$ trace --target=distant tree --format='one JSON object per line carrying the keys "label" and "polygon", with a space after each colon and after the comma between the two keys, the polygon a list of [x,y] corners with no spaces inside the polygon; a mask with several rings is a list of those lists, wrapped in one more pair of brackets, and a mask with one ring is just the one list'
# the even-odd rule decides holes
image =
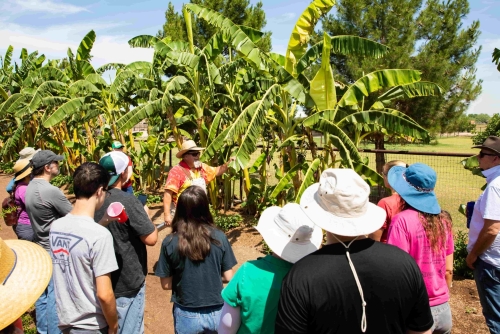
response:
{"label": "distant tree", "polygon": [[[222,14],[238,25],[244,25],[262,31],[266,24],[265,14],[262,1],[257,2],[255,5],[250,5],[250,0],[190,0],[190,2],[203,6],[216,11]],[[184,19],[181,10],[176,12],[173,4],[169,2],[168,7],[165,13],[165,22],[162,28],[157,33],[158,38],[170,37],[172,41],[182,40],[187,42],[187,37]],[[218,30],[204,21],[193,19],[193,37],[195,45],[203,49],[206,43]],[[262,50],[267,52],[271,50],[271,32],[265,32],[264,36],[257,44]]]}
{"label": "distant tree", "polygon": [[476,145],[482,144],[487,137],[492,135],[500,137],[500,115],[498,114],[494,114],[489,121],[487,126],[485,130],[479,133],[472,137],[472,142]]}
{"label": "distant tree", "polygon": [[498,65],[497,68],[498,71],[500,71],[500,49],[496,48],[495,48],[492,55],[493,59],[492,61],[496,64],[494,65]]}
{"label": "distant tree", "polygon": [[469,12],[469,0],[428,0],[422,9],[423,0],[339,0],[336,13],[328,16],[323,20],[323,28],[331,35],[356,35],[377,41],[390,47],[390,53],[384,57],[376,60],[370,58],[333,55],[331,60],[336,69],[346,82],[352,82],[363,74],[379,69],[396,68],[410,68],[422,71],[422,80],[435,82],[444,88],[445,93],[439,97],[427,97],[394,101],[394,107],[410,116],[426,128],[436,130],[447,128],[466,111],[471,101],[475,100],[481,91],[481,80],[476,80],[476,70],[475,65],[482,47],[475,48],[479,34],[479,21],[475,21],[468,27],[462,28],[463,20]]}
{"label": "distant tree", "polygon": [[483,113],[479,114],[469,114],[466,116],[470,119],[475,121],[477,125],[478,124],[486,124],[490,120],[491,116],[487,114]]}

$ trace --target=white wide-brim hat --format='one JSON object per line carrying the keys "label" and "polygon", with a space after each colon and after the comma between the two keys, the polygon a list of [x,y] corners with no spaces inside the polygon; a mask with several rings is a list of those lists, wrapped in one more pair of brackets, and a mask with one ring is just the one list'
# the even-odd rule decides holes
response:
{"label": "white wide-brim hat", "polygon": [[34,304],[46,288],[52,275],[52,261],[47,251],[34,243],[28,241],[18,240],[4,240],[0,237],[0,299],[1,303],[0,312],[0,330],[8,326],[14,322]]}
{"label": "white wide-brim hat", "polygon": [[288,203],[283,208],[275,206],[267,208],[262,214],[256,227],[271,250],[287,262],[294,263],[309,254],[319,249],[323,238],[322,230],[315,225],[305,214],[297,203]]}
{"label": "white wide-brim hat", "polygon": [[372,203],[369,202],[370,189],[367,183],[352,169],[327,169],[321,174],[320,182],[312,185],[305,190],[300,200],[300,204],[307,216],[317,225],[323,229],[334,234],[344,236],[356,236],[367,235],[376,231],[381,228],[384,223],[386,218],[386,214],[385,210]]}
{"label": "white wide-brim hat", "polygon": [[198,147],[194,141],[192,140],[186,140],[188,141],[184,141],[181,147],[181,148],[176,155],[176,157],[180,159],[186,152],[191,151],[201,151],[205,149],[204,147]]}

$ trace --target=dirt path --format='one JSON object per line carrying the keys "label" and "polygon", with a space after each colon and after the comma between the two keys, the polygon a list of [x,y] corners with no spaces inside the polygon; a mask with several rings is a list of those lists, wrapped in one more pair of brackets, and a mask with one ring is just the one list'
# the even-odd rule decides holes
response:
{"label": "dirt path", "polygon": [[[158,260],[161,243],[171,229],[167,228],[159,233],[159,242],[153,247],[148,247],[148,275],[146,279],[146,296],[145,325],[147,334],[168,334],[173,333],[172,305],[170,301],[171,293],[161,289],[158,277],[154,276],[153,267]],[[475,284],[473,280],[455,279],[451,292],[451,303],[453,318],[453,334],[487,334],[488,331],[483,318]],[[262,239],[257,231],[251,227],[236,228],[227,234],[238,262],[236,269],[244,262],[262,256],[260,252]],[[13,229],[6,226],[0,217],[0,236],[4,239],[16,239]],[[162,223],[163,216],[161,204],[150,207],[154,223]],[[0,174],[0,199],[4,199],[7,195],[5,188],[11,177]]]}

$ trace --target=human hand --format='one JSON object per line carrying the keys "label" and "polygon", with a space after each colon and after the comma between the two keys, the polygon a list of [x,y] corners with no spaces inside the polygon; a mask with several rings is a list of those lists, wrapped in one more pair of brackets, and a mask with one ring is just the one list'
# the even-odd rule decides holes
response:
{"label": "human hand", "polygon": [[172,220],[173,219],[171,215],[165,215],[165,223],[167,226],[171,226]]}
{"label": "human hand", "polygon": [[103,216],[99,222],[99,224],[103,226],[107,226],[110,222],[117,221],[118,219],[118,217],[110,217],[107,212],[107,210],[106,210]]}
{"label": "human hand", "polygon": [[466,262],[467,266],[471,269],[474,269],[474,263],[475,263],[477,259],[477,255],[473,254],[474,253],[469,253],[466,258]]}
{"label": "human hand", "polygon": [[108,334],[117,334],[118,332],[118,324],[115,325],[117,326],[110,327],[112,326],[108,327]]}

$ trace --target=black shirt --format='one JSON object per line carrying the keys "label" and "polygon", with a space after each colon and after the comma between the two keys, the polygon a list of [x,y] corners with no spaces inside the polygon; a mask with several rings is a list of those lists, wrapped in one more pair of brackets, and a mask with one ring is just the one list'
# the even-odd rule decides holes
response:
{"label": "black shirt", "polygon": [[[276,333],[361,333],[362,305],[360,294],[346,256],[346,250],[342,244],[328,245],[304,258],[295,264],[283,281],[276,323]],[[410,255],[396,247],[366,239],[354,242],[350,247],[350,255],[362,287],[366,303],[367,333],[406,333],[407,329],[418,331],[425,331],[431,328],[433,321],[425,285],[420,271],[414,260]]]}
{"label": "black shirt", "polygon": [[113,236],[114,244],[114,249],[119,268],[118,270],[111,273],[113,290],[116,297],[125,297],[135,295],[140,289],[145,280],[147,272],[147,255],[146,246],[139,237],[148,235],[155,231],[155,227],[147,215],[141,202],[133,195],[125,192],[120,189],[114,188],[109,190],[110,194],[106,199],[101,208],[97,210],[94,217],[95,221],[100,221],[110,203],[115,202],[119,202],[124,206],[129,219],[125,223],[111,222],[107,227]]}
{"label": "black shirt", "polygon": [[225,234],[214,227],[211,232],[212,239],[218,240],[219,244],[211,243],[210,252],[208,256],[202,261],[198,262],[193,262],[186,257],[181,257],[178,252],[178,237],[175,233],[167,236],[162,243],[159,260],[155,273],[156,276],[163,277],[168,277],[173,276],[172,283],[172,296],[171,301],[181,306],[194,308],[201,307],[222,305],[224,302],[221,296],[221,292],[223,287],[221,277],[223,272],[231,269],[237,262],[229,242]]}

